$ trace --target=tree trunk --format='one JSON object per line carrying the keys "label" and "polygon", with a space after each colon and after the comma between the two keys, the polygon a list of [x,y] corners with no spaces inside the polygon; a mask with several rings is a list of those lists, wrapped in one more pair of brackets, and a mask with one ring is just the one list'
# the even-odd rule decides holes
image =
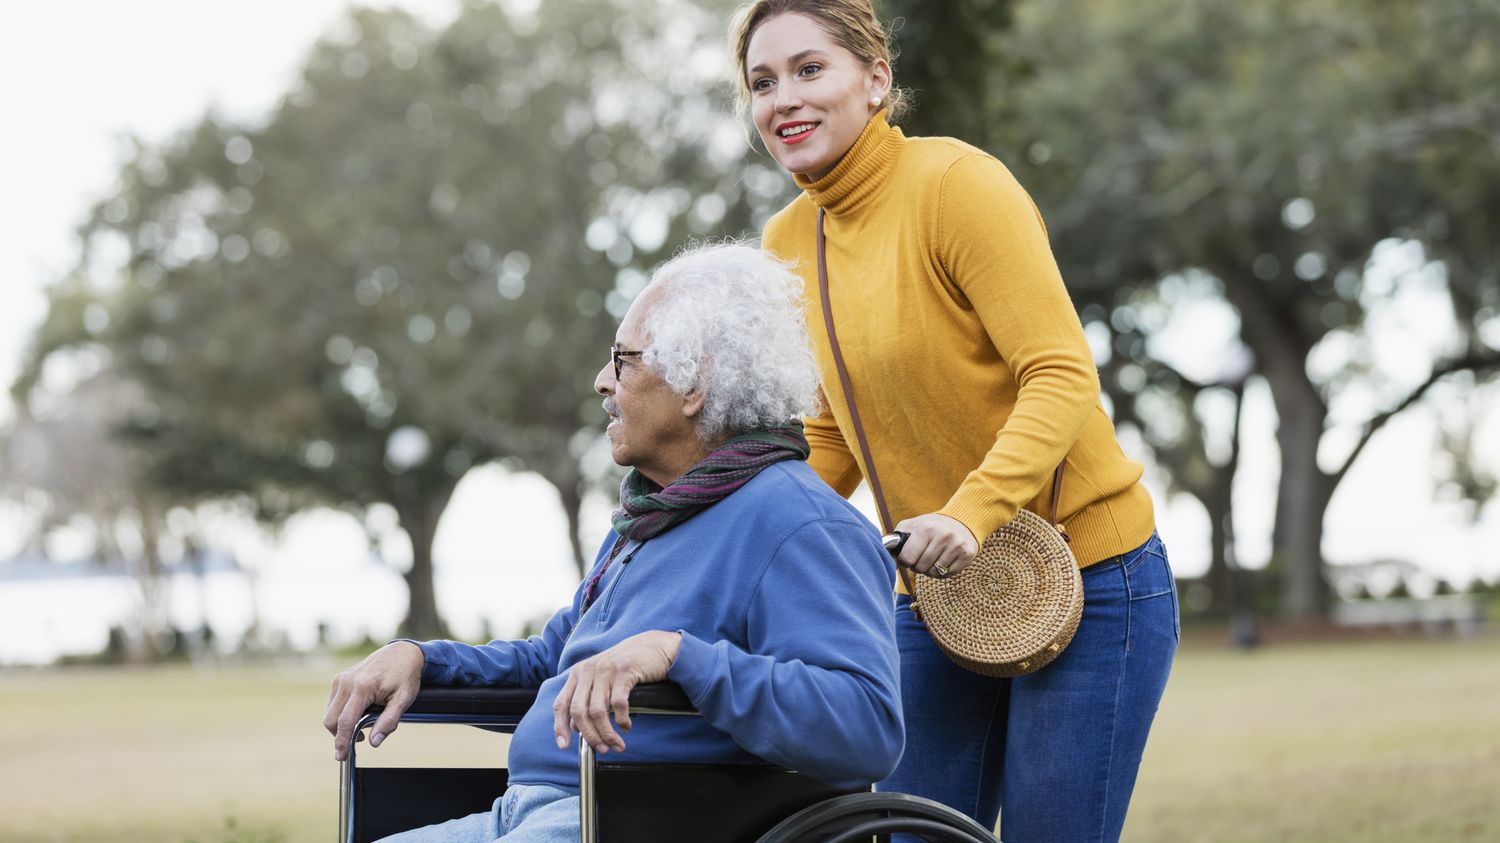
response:
{"label": "tree trunk", "polygon": [[586,556],[580,533],[581,521],[581,509],[583,501],[580,478],[570,474],[560,479],[557,485],[563,509],[567,519],[568,535],[576,567],[581,578],[587,574],[589,561]]}
{"label": "tree trunk", "polygon": [[1322,619],[1327,613],[1329,590],[1323,572],[1322,541],[1324,517],[1332,494],[1331,480],[1317,465],[1317,450],[1325,429],[1327,410],[1316,390],[1299,368],[1299,382],[1289,382],[1272,374],[1268,377],[1279,417],[1277,439],[1282,461],[1272,542],[1272,562],[1281,572],[1282,614],[1290,620]]}
{"label": "tree trunk", "polygon": [[149,506],[138,501],[134,510],[141,543],[140,558],[133,559],[120,551],[120,557],[135,580],[141,596],[140,613],[140,643],[128,654],[131,662],[152,661],[170,653],[173,644],[172,633],[166,601],[166,585],[160,553],[155,513]]}
{"label": "tree trunk", "polygon": [[447,633],[436,606],[432,547],[438,523],[454,489],[454,484],[424,486],[419,475],[407,474],[395,478],[397,507],[400,524],[411,541],[413,557],[411,569],[403,575],[409,590],[408,612],[400,627],[400,636],[421,640],[446,638]]}
{"label": "tree trunk", "polygon": [[1306,358],[1317,338],[1301,328],[1295,309],[1273,295],[1266,284],[1246,274],[1227,259],[1218,275],[1225,283],[1226,298],[1241,312],[1242,338],[1254,353],[1260,373],[1266,378],[1278,416],[1277,440],[1281,463],[1272,547],[1272,567],[1281,573],[1282,614],[1288,618],[1305,620],[1325,617],[1329,589],[1324,578],[1321,545],[1324,516],[1332,491],[1332,480],[1318,467],[1317,454],[1328,412],[1324,399],[1306,372]]}
{"label": "tree trunk", "polygon": [[1215,614],[1228,614],[1233,607],[1233,574],[1228,561],[1229,544],[1232,540],[1230,498],[1223,487],[1232,481],[1232,475],[1222,469],[1210,492],[1203,501],[1210,521],[1211,531],[1211,545],[1210,564],[1206,579],[1210,592],[1209,611]]}
{"label": "tree trunk", "polygon": [[1209,572],[1207,579],[1210,589],[1210,611],[1228,615],[1247,608],[1245,601],[1247,596],[1237,592],[1242,584],[1234,548],[1235,536],[1233,525],[1233,487],[1238,468],[1241,440],[1240,434],[1245,386],[1245,381],[1241,380],[1228,386],[1234,398],[1235,408],[1230,435],[1230,454],[1224,465],[1217,470],[1204,503],[1210,519],[1212,547]]}

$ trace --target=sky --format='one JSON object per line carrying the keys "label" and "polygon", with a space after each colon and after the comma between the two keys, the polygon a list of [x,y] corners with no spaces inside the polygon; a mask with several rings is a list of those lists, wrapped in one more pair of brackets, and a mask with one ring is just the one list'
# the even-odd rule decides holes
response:
{"label": "sky", "polygon": [[[44,287],[69,269],[76,258],[72,232],[92,203],[107,195],[129,135],[159,142],[188,125],[210,107],[229,117],[253,120],[269,111],[295,78],[298,63],[316,38],[332,29],[347,7],[343,0],[131,0],[52,0],[18,6],[7,13],[8,43],[0,55],[9,116],[0,140],[0,290],[0,384],[11,382],[29,336],[44,315]],[[1374,441],[1332,502],[1325,549],[1334,563],[1408,557],[1460,582],[1474,575],[1500,578],[1500,507],[1493,505],[1474,519],[1463,504],[1435,501],[1429,459],[1439,420],[1460,398],[1403,413]],[[1352,341],[1321,350],[1314,364],[1334,369],[1362,356],[1398,384],[1419,382],[1433,350],[1440,350],[1447,331],[1420,260],[1394,246],[1371,278],[1379,343]],[[1252,566],[1266,559],[1277,472],[1273,412],[1264,386],[1252,386],[1247,398],[1244,464],[1238,481],[1240,557]],[[1233,314],[1214,301],[1191,300],[1165,316],[1157,343],[1186,367],[1232,355]],[[438,560],[481,553],[496,540],[485,533],[490,507],[515,489],[497,470],[477,473],[461,487],[439,537]],[[1146,478],[1159,503],[1161,528],[1180,574],[1199,574],[1206,565],[1207,525],[1200,507],[1186,499],[1168,499],[1161,472],[1151,467]],[[323,512],[304,519],[288,544],[269,552],[292,557],[361,554],[360,526],[348,517]],[[1341,429],[1327,441],[1330,461],[1348,444],[1357,422],[1385,399],[1373,393],[1334,407]],[[409,0],[397,4],[435,22],[446,21],[457,11],[456,0]],[[1500,471],[1500,435],[1492,431],[1482,445],[1484,465]],[[0,558],[14,550],[14,524],[0,508]],[[1472,399],[1495,405],[1500,393],[1491,388]],[[528,504],[547,509],[548,497],[527,493]],[[551,558],[560,552],[556,543],[532,549]],[[1127,452],[1142,454],[1141,446],[1125,436]],[[12,411],[0,401],[0,425]]]}

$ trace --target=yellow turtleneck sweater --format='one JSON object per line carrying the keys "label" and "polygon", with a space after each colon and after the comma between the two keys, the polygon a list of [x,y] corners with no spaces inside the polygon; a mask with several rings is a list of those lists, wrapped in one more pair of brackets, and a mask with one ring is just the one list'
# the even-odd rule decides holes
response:
{"label": "yellow turtleneck sweater", "polygon": [[1154,529],[1152,501],[1140,482],[1142,467],[1124,456],[1099,398],[1098,376],[1083,330],[1053,259],[1042,220],[1029,197],[1002,163],[980,150],[948,138],[908,138],[879,113],[832,172],[815,183],[796,178],[804,193],[768,221],[762,243],[768,251],[793,263],[806,284],[807,319],[829,409],[806,421],[813,469],[842,495],[850,495],[862,478],[857,443],[824,326],[817,276],[816,210],[825,210],[826,257],[835,326],[874,461],[894,521],[938,511],[961,522],[980,540],[1012,519],[1021,506],[1048,518],[1052,473],[1066,455],[1060,515],[1081,565],[1086,566],[1144,544]]}

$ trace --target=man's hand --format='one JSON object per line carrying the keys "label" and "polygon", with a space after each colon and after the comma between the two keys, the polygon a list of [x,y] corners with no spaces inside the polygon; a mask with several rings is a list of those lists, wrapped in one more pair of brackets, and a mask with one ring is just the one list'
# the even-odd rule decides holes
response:
{"label": "man's hand", "polygon": [[574,730],[602,756],[612,748],[622,752],[625,748],[624,740],[611,724],[611,708],[621,730],[628,732],[632,728],[628,700],[631,691],[636,685],[664,680],[677,655],[681,641],[681,633],[656,630],[640,633],[572,667],[569,677],[554,703],[554,731],[559,749],[566,749]]}
{"label": "man's hand", "polygon": [[894,529],[911,534],[897,559],[898,563],[912,568],[918,574],[942,577],[957,573],[973,561],[979,550],[978,542],[968,528],[952,517],[935,512],[901,521]]}
{"label": "man's hand", "polygon": [[334,737],[335,760],[342,762],[347,758],[356,723],[371,704],[382,704],[386,707],[372,729],[371,746],[377,747],[398,727],[400,717],[415,697],[419,689],[424,657],[420,648],[413,643],[401,641],[386,645],[356,665],[333,678],[323,724]]}

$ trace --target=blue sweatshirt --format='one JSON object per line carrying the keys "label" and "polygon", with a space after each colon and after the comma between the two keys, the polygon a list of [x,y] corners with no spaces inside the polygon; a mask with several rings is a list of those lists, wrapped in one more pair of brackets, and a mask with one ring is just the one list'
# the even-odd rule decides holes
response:
{"label": "blue sweatshirt", "polygon": [[[870,523],[821,481],[803,461],[786,461],[770,466],[738,491],[674,528],[645,542],[629,542],[606,572],[595,604],[580,618],[582,589],[532,638],[477,646],[448,641],[423,642],[425,684],[540,686],[538,700],[518,726],[509,749],[509,781],[578,790],[577,739],[564,751],[554,743],[552,706],[571,666],[645,630],[679,631],[683,641],[667,677],[682,687],[703,717],[637,716],[619,762],[760,763],[761,759],[842,786],[861,786],[887,777],[900,758],[904,742],[893,619],[894,566]],[[616,537],[612,531],[595,560],[596,571]]]}

